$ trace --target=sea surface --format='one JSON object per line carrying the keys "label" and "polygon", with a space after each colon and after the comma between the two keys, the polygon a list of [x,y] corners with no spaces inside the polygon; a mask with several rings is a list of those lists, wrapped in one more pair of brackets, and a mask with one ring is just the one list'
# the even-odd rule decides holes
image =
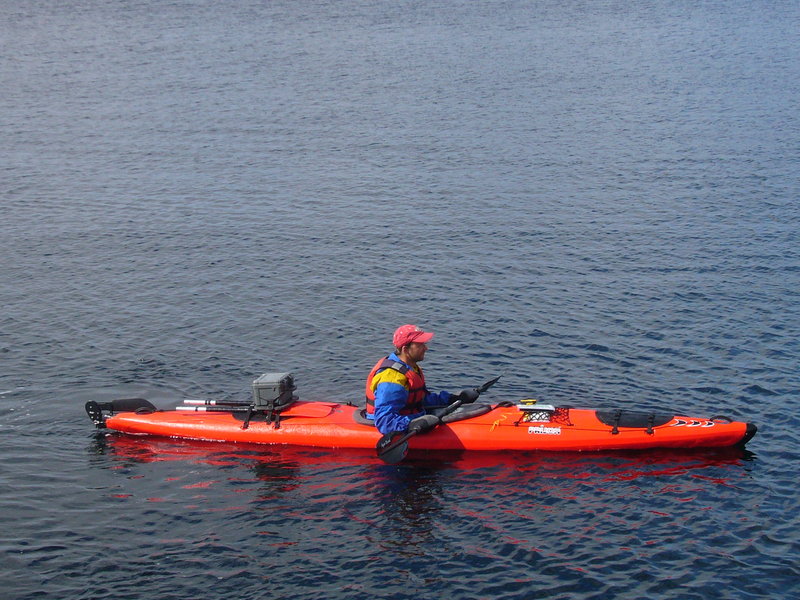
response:
{"label": "sea surface", "polygon": [[[800,597],[800,502],[797,479],[800,432],[800,4],[794,0],[623,1],[133,0],[0,0],[0,589],[7,600],[214,599],[787,599]],[[668,409],[695,416],[725,415],[759,425],[746,450],[697,452],[421,454],[390,467],[369,452],[252,446],[128,437],[94,429],[83,410],[86,401],[141,396],[166,409],[188,398],[245,399],[262,372],[293,372],[301,399],[362,402],[364,376],[402,323],[415,323],[436,332],[424,364],[431,388],[457,390],[503,375],[484,398],[493,402],[533,397],[549,403],[601,408]]]}

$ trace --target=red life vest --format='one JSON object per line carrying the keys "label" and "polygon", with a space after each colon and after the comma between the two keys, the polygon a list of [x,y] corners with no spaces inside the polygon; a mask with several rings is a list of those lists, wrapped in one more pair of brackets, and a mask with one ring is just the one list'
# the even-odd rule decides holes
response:
{"label": "red life vest", "polygon": [[418,372],[401,362],[386,357],[378,361],[369,374],[366,383],[366,414],[374,414],[375,393],[372,389],[372,380],[377,373],[388,368],[394,369],[406,377],[409,389],[406,405],[399,411],[401,415],[411,415],[423,412],[424,408],[424,399],[428,393],[422,371]]}

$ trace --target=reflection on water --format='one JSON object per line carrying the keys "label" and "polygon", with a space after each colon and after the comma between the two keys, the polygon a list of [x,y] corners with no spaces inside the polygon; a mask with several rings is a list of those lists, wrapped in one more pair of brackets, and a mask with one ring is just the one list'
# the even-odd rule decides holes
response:
{"label": "reflection on water", "polygon": [[283,466],[314,471],[332,465],[345,465],[361,470],[375,480],[384,480],[398,491],[407,486],[418,486],[440,472],[455,471],[468,479],[474,471],[491,470],[493,480],[531,476],[543,478],[613,481],[618,480],[633,480],[640,477],[689,474],[693,471],[724,466],[739,466],[747,469],[756,459],[755,453],[740,447],[677,450],[671,449],[601,452],[491,452],[435,451],[411,450],[404,462],[397,465],[386,465],[377,458],[373,450],[347,449],[327,449],[187,440],[97,432],[88,450],[92,454],[111,457],[116,460],[139,462],[184,461],[229,467],[249,464],[260,479],[283,478]]}

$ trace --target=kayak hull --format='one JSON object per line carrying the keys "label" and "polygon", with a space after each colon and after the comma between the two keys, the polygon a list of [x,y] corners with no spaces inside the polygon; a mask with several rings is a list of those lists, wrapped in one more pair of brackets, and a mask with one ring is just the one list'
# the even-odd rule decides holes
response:
{"label": "kayak hull", "polygon": [[[676,416],[648,420],[645,412],[643,426],[627,426],[624,419],[613,422],[600,418],[601,412],[591,409],[557,408],[547,420],[527,421],[528,415],[516,406],[493,406],[484,414],[442,424],[431,431],[408,439],[410,449],[489,451],[581,451],[636,450],[655,448],[702,448],[742,446],[756,434],[756,427],[750,423],[731,421],[723,417],[699,418]],[[267,422],[263,417],[255,416],[246,424],[242,414],[227,412],[136,411],[112,414],[104,419],[104,427],[124,433],[188,439],[262,444],[279,444],[331,448],[374,448],[381,435],[375,428],[358,422],[356,406],[325,402],[297,402],[281,413],[279,422]]]}

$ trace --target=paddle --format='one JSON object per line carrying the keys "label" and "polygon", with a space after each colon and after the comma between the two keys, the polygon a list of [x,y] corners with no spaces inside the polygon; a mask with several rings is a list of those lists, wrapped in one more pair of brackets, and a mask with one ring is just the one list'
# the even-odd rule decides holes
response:
{"label": "paddle", "polygon": [[[282,416],[316,418],[320,418],[328,416],[336,405],[335,403],[308,403],[302,404],[291,405],[279,411]],[[192,405],[186,406],[177,406],[175,410],[183,412],[217,412],[238,413],[257,412],[257,409],[248,404],[242,404],[234,405],[233,403],[220,406],[218,401],[206,401],[217,403],[213,405],[197,406],[192,400]]]}
{"label": "paddle", "polygon": [[225,406],[240,407],[242,406],[247,407],[253,402],[249,400],[243,400],[239,401],[233,400],[226,401],[222,400],[206,400],[184,399],[183,402],[185,405],[198,406]]}
{"label": "paddle", "polygon": [[[400,432],[393,432],[383,435],[378,442],[376,446],[377,456],[387,464],[395,464],[403,460],[407,454],[408,450],[408,444],[407,440],[419,433],[417,430],[404,433]],[[445,408],[438,416],[439,420],[437,426],[442,423],[443,417],[453,412],[462,405],[462,400],[457,400]],[[488,381],[476,389],[479,395],[487,390],[499,380],[501,376]]]}

